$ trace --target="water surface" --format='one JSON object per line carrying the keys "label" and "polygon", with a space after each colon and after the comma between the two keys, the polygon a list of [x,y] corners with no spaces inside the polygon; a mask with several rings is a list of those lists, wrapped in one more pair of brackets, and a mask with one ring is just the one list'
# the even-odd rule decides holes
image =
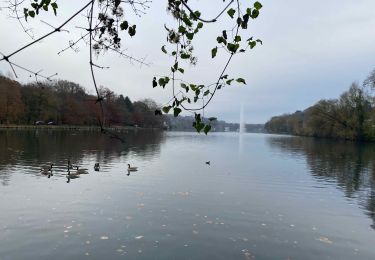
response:
{"label": "water surface", "polygon": [[[154,259],[375,259],[375,167],[375,145],[271,135],[249,134],[213,133],[206,136],[193,133],[130,132],[125,135],[125,144],[94,132],[78,131],[0,131],[0,259]],[[68,158],[73,164],[89,169],[90,173],[67,183],[66,172]],[[40,166],[51,163],[57,165],[50,178],[40,173]],[[139,167],[139,171],[127,173],[127,163]],[[94,162],[100,162],[101,168],[99,172],[93,170]]]}

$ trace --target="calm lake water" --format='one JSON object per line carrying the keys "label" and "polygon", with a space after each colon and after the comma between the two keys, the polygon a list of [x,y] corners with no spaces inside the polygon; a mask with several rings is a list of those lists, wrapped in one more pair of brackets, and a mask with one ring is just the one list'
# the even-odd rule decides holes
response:
{"label": "calm lake water", "polygon": [[[359,144],[295,137],[254,134],[212,133],[207,136],[192,133],[128,132],[123,143],[94,132],[45,131],[0,131],[0,259],[148,259],[375,259],[375,146],[371,144]],[[74,164],[89,169],[89,173],[67,183],[67,159]],[[50,178],[41,174],[40,167],[52,163],[56,166]],[[137,172],[127,173],[127,163],[139,167]],[[101,164],[100,172],[95,172],[93,167],[97,161]]]}

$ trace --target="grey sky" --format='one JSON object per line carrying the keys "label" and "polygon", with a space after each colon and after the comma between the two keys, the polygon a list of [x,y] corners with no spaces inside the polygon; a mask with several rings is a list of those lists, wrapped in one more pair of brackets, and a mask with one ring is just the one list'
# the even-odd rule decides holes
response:
{"label": "grey sky", "polygon": [[[375,0],[329,0],[304,1],[296,0],[261,1],[264,7],[258,20],[251,24],[249,33],[263,40],[264,45],[234,59],[229,71],[234,77],[241,76],[247,80],[247,86],[239,86],[229,87],[219,91],[205,113],[216,116],[230,122],[238,122],[241,103],[244,103],[245,121],[249,123],[261,123],[267,121],[271,116],[306,108],[322,98],[335,98],[348,88],[353,81],[361,82],[375,66]],[[133,100],[152,98],[162,104],[171,98],[171,91],[151,88],[152,76],[168,74],[172,61],[159,50],[165,42],[166,35],[164,24],[173,25],[172,21],[165,11],[166,1],[154,0],[147,14],[140,18],[135,17],[130,20],[137,23],[137,35],[132,39],[124,38],[123,43],[129,54],[138,57],[146,57],[146,61],[151,63],[150,67],[140,66],[109,52],[97,61],[104,66],[111,66],[110,70],[98,71],[98,82],[120,94],[127,95]],[[12,61],[35,70],[42,69],[48,75],[58,72],[60,78],[80,83],[93,93],[93,88],[89,72],[86,46],[80,45],[80,53],[68,51],[58,57],[57,52],[67,46],[69,40],[76,39],[80,32],[73,26],[82,25],[83,17],[68,25],[69,33],[61,33],[53,36],[15,56]],[[199,58],[197,67],[191,67],[185,79],[209,84],[214,81],[223,65],[226,55],[220,52],[214,62],[210,56],[210,49],[215,46],[216,36],[227,22],[226,17],[220,24],[205,27],[195,44]],[[0,51],[6,54],[30,41],[16,21],[8,18],[6,11],[0,11]],[[41,20],[57,25],[86,2],[84,1],[58,1],[60,6],[57,18],[52,15],[40,16]],[[191,1],[194,6],[203,6],[202,13],[210,17],[216,12],[209,5],[213,0],[199,1]],[[34,30],[35,35],[39,35],[51,29],[46,25],[35,19],[30,25]],[[4,61],[0,66],[0,71],[6,73],[11,69]],[[19,71],[20,80],[24,82],[29,80],[28,75]],[[218,10],[222,1],[218,0]]]}

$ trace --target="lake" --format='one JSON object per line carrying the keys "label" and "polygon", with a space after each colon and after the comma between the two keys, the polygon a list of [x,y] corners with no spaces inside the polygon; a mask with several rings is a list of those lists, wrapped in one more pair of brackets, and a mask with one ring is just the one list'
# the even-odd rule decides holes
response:
{"label": "lake", "polygon": [[[145,131],[130,131],[124,135],[124,143],[96,132],[47,130],[35,131],[0,131],[0,259],[142,259],[371,259],[375,259],[375,145],[297,137],[255,134],[211,133],[207,136],[194,133]],[[89,170],[89,174],[67,181],[67,160]],[[40,167],[51,163],[55,164],[50,178],[40,172]],[[139,167],[137,172],[127,172],[127,163]],[[100,171],[93,171],[95,162],[100,162]]]}

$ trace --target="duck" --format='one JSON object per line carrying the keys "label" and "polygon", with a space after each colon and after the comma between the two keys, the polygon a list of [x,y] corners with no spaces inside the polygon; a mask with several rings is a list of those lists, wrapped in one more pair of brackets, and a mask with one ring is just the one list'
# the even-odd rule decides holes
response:
{"label": "duck", "polygon": [[205,164],[210,165],[210,161],[206,161]]}
{"label": "duck", "polygon": [[131,167],[129,163],[128,166],[127,170],[130,171],[137,171],[138,169],[138,167]]}
{"label": "duck", "polygon": [[45,172],[52,171],[53,165],[52,163],[50,166],[41,166],[40,170],[41,172]]}
{"label": "duck", "polygon": [[95,171],[99,171],[100,170],[100,166],[99,163],[95,163],[94,168]]}
{"label": "duck", "polygon": [[88,174],[88,172],[89,174],[88,169],[85,168],[79,169],[79,166],[76,166],[76,170],[75,174],[79,174],[77,175],[82,174]]}
{"label": "duck", "polygon": [[75,179],[80,177],[79,174],[75,173],[70,173],[70,171],[68,168],[68,173],[66,177],[68,179],[67,182],[68,183],[69,183],[71,179]]}
{"label": "duck", "polygon": [[67,165],[68,169],[68,170],[73,169],[73,165],[71,163],[69,159],[68,162],[68,167]]}
{"label": "duck", "polygon": [[41,174],[44,175],[48,176],[49,179],[52,175],[53,176],[52,172],[52,168],[51,170],[41,170]]}

